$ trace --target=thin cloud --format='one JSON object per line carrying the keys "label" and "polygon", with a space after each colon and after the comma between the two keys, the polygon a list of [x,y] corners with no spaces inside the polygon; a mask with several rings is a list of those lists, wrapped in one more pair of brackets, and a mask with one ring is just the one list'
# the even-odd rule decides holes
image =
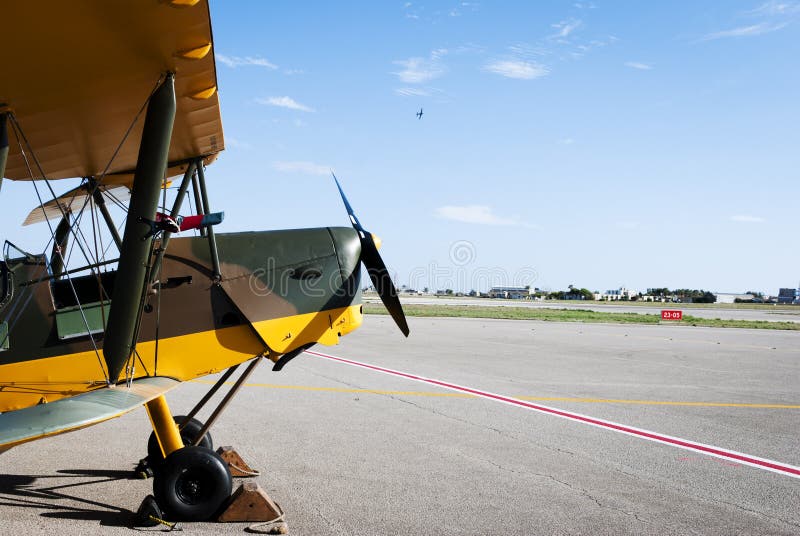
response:
{"label": "thin cloud", "polygon": [[575,19],[571,19],[563,21],[550,25],[558,32],[552,37],[566,38],[576,30],[582,25],[582,21]]}
{"label": "thin cloud", "polygon": [[547,64],[551,67],[557,63],[572,59],[578,59],[582,58],[592,51],[615,43],[620,40],[613,35],[599,36],[585,36],[581,31],[584,25],[582,21],[575,19],[571,19],[551,25],[557,32],[532,43],[516,43],[508,47],[510,54],[506,59],[535,62],[548,58]]}
{"label": "thin cloud", "polygon": [[634,62],[630,61],[632,62],[627,62],[626,61],[625,66],[635,69],[640,70],[652,70],[653,66],[650,64],[639,62]]}
{"label": "thin cloud", "polygon": [[248,150],[252,148],[251,144],[240,140],[237,138],[229,136],[226,136],[225,141],[227,147],[234,149],[243,149]]}
{"label": "thin cloud", "polygon": [[331,167],[305,161],[278,161],[273,163],[273,168],[281,172],[298,173],[313,175],[329,175]]}
{"label": "thin cloud", "polygon": [[569,145],[573,144],[575,140],[572,138],[568,138],[559,139],[558,142],[559,144],[564,145]]}
{"label": "thin cloud", "polygon": [[260,104],[280,107],[307,112],[314,112],[314,109],[302,104],[287,96],[283,96],[281,97],[273,97],[256,99],[256,103]]}
{"label": "thin cloud", "polygon": [[405,60],[399,60],[392,62],[396,65],[403,67],[403,70],[394,73],[403,83],[410,84],[420,84],[441,76],[445,70],[440,61],[442,57],[448,54],[448,50],[441,48],[433,50],[430,54],[429,58],[415,57],[409,58]]}
{"label": "thin cloud", "polygon": [[517,43],[508,47],[509,52],[516,58],[521,59],[532,59],[541,58],[550,55],[552,52],[545,47],[539,45],[535,46],[527,43]]}
{"label": "thin cloud", "polygon": [[764,22],[752,25],[740,27],[728,30],[710,33],[701,38],[701,41],[707,41],[727,38],[748,37],[763,35],[777,31],[785,27],[788,23],[784,22],[778,23],[771,23]]}
{"label": "thin cloud", "polygon": [[612,45],[619,41],[618,37],[611,35],[609,35],[603,39],[593,39],[587,42],[580,44],[574,46],[576,50],[571,53],[572,56],[576,58],[581,58],[590,51]]}
{"label": "thin cloud", "polygon": [[514,226],[535,227],[515,218],[510,218],[498,216],[492,213],[492,209],[488,206],[480,205],[468,205],[466,206],[446,206],[438,207],[435,212],[436,216],[442,219],[465,223],[498,226]]}
{"label": "thin cloud", "polygon": [[731,217],[732,222],[733,221],[745,223],[763,223],[767,220],[761,217],[749,215],[735,215]]}
{"label": "thin cloud", "polygon": [[490,72],[509,78],[528,80],[543,77],[549,74],[549,69],[545,66],[541,64],[533,62],[518,60],[497,60],[484,66],[484,70]]}
{"label": "thin cloud", "polygon": [[405,87],[403,88],[398,88],[394,90],[396,94],[407,97],[410,96],[430,96],[430,92],[426,90],[417,88],[409,87]]}
{"label": "thin cloud", "polygon": [[755,15],[765,15],[770,16],[795,14],[796,13],[800,13],[800,2],[782,2],[773,0],[762,4],[748,13]]}
{"label": "thin cloud", "polygon": [[255,66],[264,67],[273,70],[278,69],[278,66],[272,63],[266,59],[261,57],[245,56],[247,57],[229,56],[217,53],[215,56],[216,60],[225,65],[231,68],[236,68],[242,66]]}

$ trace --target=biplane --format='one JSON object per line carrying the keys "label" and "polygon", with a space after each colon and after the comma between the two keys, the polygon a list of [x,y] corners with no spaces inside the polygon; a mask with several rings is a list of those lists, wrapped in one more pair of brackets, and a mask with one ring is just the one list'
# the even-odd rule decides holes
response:
{"label": "biplane", "polygon": [[[381,242],[363,228],[334,176],[352,226],[223,233],[214,230],[223,217],[211,209],[204,174],[224,148],[208,0],[92,0],[29,2],[20,0],[4,3],[0,46],[5,52],[0,81],[0,180],[30,181],[38,203],[24,223],[46,226],[51,239],[38,254],[6,241],[0,263],[0,452],[22,443],[91,426],[144,405],[153,427],[147,450],[154,469],[153,494],[163,510],[175,519],[200,520],[211,517],[231,494],[231,471],[209,444],[208,428],[260,361],[270,359],[277,370],[313,344],[333,344],[362,324],[361,264],[404,335],[409,331],[395,288],[378,251]],[[182,382],[224,371],[220,379],[187,416],[172,416],[164,394]],[[243,364],[241,376],[204,424],[193,417]],[[57,196],[58,180],[71,178],[80,185]],[[115,221],[109,206],[123,212],[124,221]]]}

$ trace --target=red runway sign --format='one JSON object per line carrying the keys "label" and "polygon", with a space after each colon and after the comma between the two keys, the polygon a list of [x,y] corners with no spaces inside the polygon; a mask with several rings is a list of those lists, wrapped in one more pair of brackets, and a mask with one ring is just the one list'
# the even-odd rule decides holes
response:
{"label": "red runway sign", "polygon": [[683,314],[681,310],[661,310],[661,320],[671,320],[678,321],[682,320]]}

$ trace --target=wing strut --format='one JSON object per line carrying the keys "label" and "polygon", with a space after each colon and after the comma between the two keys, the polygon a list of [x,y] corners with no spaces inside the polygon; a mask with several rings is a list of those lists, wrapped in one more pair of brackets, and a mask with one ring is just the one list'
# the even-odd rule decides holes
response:
{"label": "wing strut", "polygon": [[[179,216],[183,200],[186,195],[189,183],[191,182],[197,165],[203,165],[200,159],[199,164],[194,161],[190,162],[185,172],[171,211],[169,216],[174,220]],[[160,267],[170,239],[172,234],[169,230],[165,230],[162,235],[160,248],[153,263],[151,271],[151,282],[160,276]]]}
{"label": "wing strut", "polygon": [[115,224],[110,214],[106,205],[102,190],[98,186],[97,179],[91,178],[89,182],[88,187],[92,193],[92,197],[102,216],[110,232],[117,249],[121,250],[122,246],[122,240],[118,232]]}
{"label": "wing strut", "polygon": [[117,381],[135,346],[135,333],[141,304],[152,240],[148,221],[154,220],[162,184],[167,167],[168,155],[176,109],[174,76],[170,73],[150,98],[147,109],[134,177],[131,200],[123,238],[115,286],[112,297],[113,306],[110,311],[103,344],[104,355],[112,384]]}
{"label": "wing strut", "polygon": [[[206,230],[209,243],[213,274],[213,278],[215,282],[221,281],[221,274],[216,241],[213,226],[208,226]],[[199,180],[199,186],[201,195],[202,209],[199,213],[206,214],[210,214],[211,212],[206,188],[205,177],[202,162],[198,162],[197,167],[197,176]]]}
{"label": "wing strut", "polygon": [[70,229],[71,226],[70,221],[71,213],[68,209],[56,228],[51,258],[50,269],[54,280],[60,280],[64,272],[65,264],[66,252],[69,241]]}

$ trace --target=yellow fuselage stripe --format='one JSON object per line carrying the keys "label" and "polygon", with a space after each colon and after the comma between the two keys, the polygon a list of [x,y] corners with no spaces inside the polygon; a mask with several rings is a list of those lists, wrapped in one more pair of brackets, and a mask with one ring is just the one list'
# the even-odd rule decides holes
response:
{"label": "yellow fuselage stripe", "polygon": [[[93,350],[45,358],[0,365],[0,413],[80,394],[105,384],[105,380],[97,355]],[[248,325],[236,326],[161,339],[159,343],[157,375],[185,381],[216,373],[266,352],[263,343]],[[302,314],[257,323],[256,330],[263,334],[272,351],[285,352],[310,342],[317,342],[328,345],[336,344],[341,336],[359,327],[361,319],[360,304],[322,312]],[[135,359],[135,378],[155,374],[155,341],[139,342],[136,349],[142,361]],[[291,342],[281,340],[277,350],[270,343],[272,338],[278,339],[291,332],[293,336]],[[103,359],[102,349],[98,357]]]}

